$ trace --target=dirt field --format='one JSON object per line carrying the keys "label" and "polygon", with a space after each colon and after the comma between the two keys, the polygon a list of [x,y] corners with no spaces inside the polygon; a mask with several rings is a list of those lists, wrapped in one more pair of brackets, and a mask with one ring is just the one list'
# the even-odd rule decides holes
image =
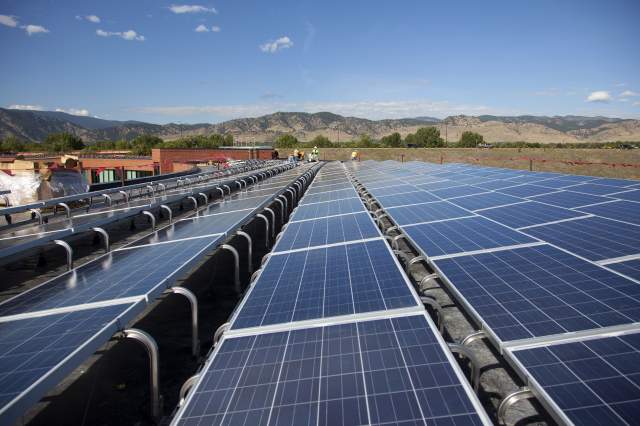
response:
{"label": "dirt field", "polygon": [[[640,179],[640,150],[586,149],[561,149],[543,148],[535,149],[521,148],[480,149],[470,148],[433,148],[429,149],[409,148],[371,148],[358,150],[361,160],[370,160],[425,161],[439,163],[462,162],[490,166],[585,175],[625,178]],[[349,160],[352,150],[347,148],[321,148],[319,157],[324,160]]]}

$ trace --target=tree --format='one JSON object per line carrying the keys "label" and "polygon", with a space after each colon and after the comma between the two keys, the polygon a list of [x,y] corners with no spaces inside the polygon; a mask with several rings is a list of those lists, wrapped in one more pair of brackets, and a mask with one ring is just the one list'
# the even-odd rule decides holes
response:
{"label": "tree", "polygon": [[395,132],[390,135],[382,137],[380,142],[383,146],[388,147],[400,147],[402,143],[402,140],[401,135],[397,132]]}
{"label": "tree", "polygon": [[365,134],[362,134],[356,142],[356,146],[362,148],[368,148],[375,147],[375,144],[369,135]]}
{"label": "tree", "polygon": [[[444,140],[440,137],[440,133],[438,129],[434,127],[424,127],[417,130],[415,134],[411,139],[414,146],[419,147],[424,147],[428,148],[437,147],[441,147],[445,146]],[[409,145],[409,137],[407,137],[406,140]]]}
{"label": "tree", "polygon": [[293,148],[300,144],[299,143],[298,139],[294,136],[290,134],[283,134],[276,139],[275,143],[275,147],[280,148]]}
{"label": "tree", "polygon": [[53,134],[49,134],[43,143],[43,148],[48,151],[55,152],[66,152],[74,150],[82,150],[85,146],[81,138],[78,137],[69,133],[55,133]]}
{"label": "tree", "polygon": [[312,146],[310,147],[316,146],[319,148],[328,148],[333,147],[333,143],[325,136],[321,135],[318,135],[313,139],[309,145]]}
{"label": "tree", "polygon": [[131,141],[131,150],[134,155],[149,155],[153,147],[162,145],[164,141],[160,137],[145,134],[137,137]]}
{"label": "tree", "polygon": [[225,134],[224,136],[224,140],[222,144],[222,146],[233,146],[234,144],[234,138],[232,134]]}
{"label": "tree", "polygon": [[462,134],[458,144],[459,147],[477,147],[478,145],[483,143],[483,137],[481,134],[469,131],[462,132]]}
{"label": "tree", "polygon": [[15,152],[24,151],[26,147],[24,143],[16,138],[15,136],[10,136],[3,141],[0,145],[0,151],[5,152]]}

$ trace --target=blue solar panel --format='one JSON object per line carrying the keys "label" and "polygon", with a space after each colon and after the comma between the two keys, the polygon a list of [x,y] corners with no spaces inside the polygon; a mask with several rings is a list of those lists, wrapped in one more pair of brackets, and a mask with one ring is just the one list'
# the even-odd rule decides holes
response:
{"label": "blue solar panel", "polygon": [[480,317],[499,338],[504,341],[551,335],[632,323],[640,320],[640,285],[594,264],[547,245],[543,245],[439,260],[435,261],[437,268],[460,293]]}
{"label": "blue solar panel", "polygon": [[513,228],[519,228],[583,216],[585,214],[536,202],[527,202],[525,203],[483,210],[477,214],[481,215]]}
{"label": "blue solar panel", "polygon": [[307,221],[290,223],[273,250],[275,252],[298,249],[370,238],[379,237],[380,233],[369,214],[370,213],[359,213],[336,216]]}
{"label": "blue solar panel", "polygon": [[497,190],[498,192],[518,197],[527,197],[551,193],[557,190],[551,188],[547,188],[542,186],[529,184],[522,185],[514,186]]}
{"label": "blue solar panel", "polygon": [[532,201],[536,201],[564,208],[573,208],[609,201],[612,199],[606,197],[569,191],[560,191],[556,192],[537,196],[531,198]]}
{"label": "blue solar panel", "polygon": [[640,333],[608,337],[513,351],[513,356],[523,365],[527,372],[548,395],[564,414],[576,425],[626,425],[637,424],[640,417]]}
{"label": "blue solar panel", "polygon": [[434,194],[442,199],[447,199],[456,197],[467,196],[487,192],[487,190],[469,185],[463,185],[465,186],[460,186],[442,189],[430,191]]}
{"label": "blue solar panel", "polygon": [[496,207],[524,201],[520,198],[496,192],[488,192],[490,193],[479,194],[471,196],[453,199],[450,202],[463,208],[471,211],[481,209]]}
{"label": "blue solar panel", "polygon": [[631,201],[640,202],[640,190],[630,190],[632,191],[628,191],[617,193],[611,194],[610,197],[618,199]]}
{"label": "blue solar panel", "polygon": [[444,181],[438,181],[431,183],[416,185],[421,190],[431,191],[453,187],[460,186],[460,184],[454,181],[450,180],[446,180]]}
{"label": "blue solar panel", "polygon": [[401,225],[447,219],[452,219],[472,215],[472,213],[446,201],[441,201],[414,205],[403,207],[396,207],[387,209],[386,211],[398,225]]}
{"label": "blue solar panel", "polygon": [[0,322],[0,420],[2,424],[13,424],[30,406],[36,402],[52,387],[72,371],[77,365],[94,352],[119,330],[119,317],[125,323],[140,311],[134,311],[133,304],[117,305],[5,322]]}
{"label": "blue solar panel", "polygon": [[328,185],[314,185],[305,192],[310,195],[320,193],[333,191],[352,188],[353,186],[348,180],[347,182]]}
{"label": "blue solar panel", "polygon": [[187,402],[174,419],[173,425],[220,424],[271,425],[422,425],[472,425],[489,424],[476,399],[460,379],[458,368],[446,352],[424,316],[416,316],[351,323],[275,333],[224,339],[217,351],[205,367],[201,378],[189,395]]}
{"label": "blue solar panel", "polygon": [[380,197],[390,195],[414,192],[420,190],[415,185],[403,184],[372,189],[367,188],[370,193],[377,198]]}
{"label": "blue solar panel", "polygon": [[640,259],[627,260],[629,261],[607,264],[606,267],[613,270],[614,270],[636,280],[640,281]]}
{"label": "blue solar panel", "polygon": [[598,217],[589,217],[587,218],[536,227],[525,230],[524,232],[535,237],[565,249],[590,260],[597,261],[640,253],[640,226],[631,225]]}
{"label": "blue solar panel", "polygon": [[439,200],[437,197],[430,193],[425,191],[416,191],[399,194],[375,197],[380,205],[386,208],[405,205],[435,201]]}
{"label": "blue solar panel", "polygon": [[300,205],[321,202],[333,201],[341,199],[352,198],[357,198],[358,195],[354,188],[349,188],[351,189],[346,189],[328,192],[307,195],[300,201]]}
{"label": "blue solar panel", "polygon": [[566,188],[572,191],[579,192],[596,195],[605,195],[621,191],[620,187],[613,186],[607,185],[603,185],[595,184],[590,182],[573,186]]}
{"label": "blue solar panel", "polygon": [[114,251],[95,261],[84,264],[71,272],[59,276],[0,304],[0,316],[29,312],[141,295],[164,290],[164,283],[177,273],[191,266],[194,257],[215,244],[221,237],[206,237]]}
{"label": "blue solar panel", "polygon": [[340,200],[325,202],[299,206],[291,217],[289,221],[296,221],[323,217],[335,215],[365,211],[364,206],[359,198],[348,198]]}
{"label": "blue solar panel", "polygon": [[515,180],[509,180],[498,179],[485,182],[481,182],[474,185],[474,186],[485,189],[490,190],[498,190],[504,188],[513,187],[522,183]]}
{"label": "blue solar panel", "polygon": [[481,217],[472,217],[427,224],[405,226],[403,230],[428,257],[465,252],[535,242],[536,240],[524,234]]}
{"label": "blue solar panel", "polygon": [[232,323],[232,329],[244,328],[312,319],[407,307],[419,306],[385,241],[376,240],[368,242],[351,244],[271,256]]}
{"label": "blue solar panel", "polygon": [[578,210],[611,219],[618,220],[640,225],[640,204],[629,201],[614,201],[616,202],[607,203],[594,206],[582,207]]}
{"label": "blue solar panel", "polygon": [[590,183],[606,185],[614,186],[622,188],[631,186],[639,182],[636,180],[616,179],[610,178],[598,178],[590,181]]}

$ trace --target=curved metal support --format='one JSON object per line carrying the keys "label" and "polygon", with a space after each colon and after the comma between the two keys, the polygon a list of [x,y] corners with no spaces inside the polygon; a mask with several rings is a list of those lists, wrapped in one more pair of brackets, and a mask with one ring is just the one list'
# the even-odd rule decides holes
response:
{"label": "curved metal support", "polygon": [[188,196],[187,199],[192,201],[194,205],[194,210],[198,211],[198,203],[196,198],[192,196]]}
{"label": "curved metal support", "polygon": [[382,225],[382,219],[385,217],[389,218],[389,215],[385,213],[379,216],[375,219],[379,227]]}
{"label": "curved metal support", "polygon": [[103,194],[102,195],[105,199],[108,207],[112,206],[112,197],[108,194]]}
{"label": "curved metal support", "polygon": [[441,334],[444,332],[444,324],[445,320],[443,308],[436,300],[429,297],[422,296],[420,297],[421,301],[424,305],[428,305],[432,307],[436,311],[438,318],[438,328]]}
{"label": "curved metal support", "polygon": [[271,256],[271,253],[268,253],[264,255],[261,260],[261,266],[265,266],[264,265]]}
{"label": "curved metal support", "polygon": [[284,224],[285,218],[284,207],[285,209],[284,204],[280,198],[279,197],[273,200],[279,204],[280,208],[281,224]]}
{"label": "curved metal support", "polygon": [[239,236],[243,237],[247,240],[248,246],[248,260],[247,264],[248,272],[251,273],[253,272],[253,257],[252,255],[253,245],[251,236],[247,233],[241,230],[239,230],[235,233]]}
{"label": "curved metal support", "polygon": [[41,225],[43,224],[43,217],[41,212],[37,209],[30,209],[30,211],[38,220],[38,224]]}
{"label": "curved metal support", "polygon": [[273,209],[267,207],[263,210],[270,213],[272,217],[271,236],[273,239],[274,237],[275,231],[275,227],[276,215]]}
{"label": "curved metal support", "polygon": [[155,419],[159,419],[161,415],[161,403],[159,391],[159,379],[158,374],[159,356],[158,347],[153,337],[144,331],[137,329],[125,329],[122,333],[123,337],[135,340],[141,343],[147,351],[150,363],[150,380],[151,402],[151,416]]}
{"label": "curved metal support", "polygon": [[384,213],[384,209],[382,208],[375,210],[374,213],[376,216],[379,216],[380,213]]}
{"label": "curved metal support", "polygon": [[418,286],[421,291],[423,291],[427,289],[427,284],[431,281],[435,282],[435,281],[438,277],[438,275],[434,273],[433,274],[429,274],[424,276],[419,283]]}
{"label": "curved metal support", "polygon": [[105,249],[105,251],[107,254],[110,250],[110,245],[109,236],[107,232],[103,228],[97,227],[93,227],[92,230],[96,232],[102,236],[103,241]]}
{"label": "curved metal support", "polygon": [[385,234],[389,234],[391,232],[400,230],[398,226],[392,226],[390,227],[385,230]]}
{"label": "curved metal support", "polygon": [[151,185],[147,185],[146,188],[150,190],[151,196],[153,198],[155,198],[155,188]]}
{"label": "curved metal support", "polygon": [[58,202],[60,203],[57,203],[56,207],[60,206],[61,207],[65,210],[67,218],[71,219],[71,210],[67,203],[62,202]]}
{"label": "curved metal support", "polygon": [[202,192],[198,192],[200,193],[196,194],[202,196],[205,202],[204,205],[208,204],[209,198],[210,197],[206,196],[208,195]]}
{"label": "curved metal support", "polygon": [[67,258],[67,266],[69,271],[73,269],[73,250],[69,244],[66,241],[57,239],[53,241],[55,244],[60,246],[64,248],[66,252]]}
{"label": "curved metal support", "polygon": [[223,189],[219,187],[216,187],[215,190],[219,190],[221,193],[221,198],[224,199],[225,197],[225,193]]}
{"label": "curved metal support", "polygon": [[121,190],[122,191],[117,191],[121,194],[122,194],[126,204],[130,203],[129,202],[129,195],[127,191]]}
{"label": "curved metal support", "polygon": [[229,329],[231,323],[227,322],[218,327],[214,334],[213,341],[213,346],[215,347],[224,333],[225,332]]}
{"label": "curved metal support", "polygon": [[186,380],[181,387],[179,393],[179,398],[178,407],[181,407],[184,403],[186,399],[187,394],[193,386],[196,383],[200,376],[199,374],[195,374]]}
{"label": "curved metal support", "polygon": [[152,226],[152,230],[155,231],[156,229],[156,219],[154,215],[149,211],[146,210],[142,212],[142,214],[148,216],[150,219]]}
{"label": "curved metal support", "polygon": [[200,349],[200,345],[198,337],[198,303],[197,298],[193,292],[184,287],[179,286],[175,286],[168,289],[168,291],[174,294],[182,295],[187,299],[190,304],[192,317],[192,355],[197,358],[199,355]]}
{"label": "curved metal support", "polygon": [[166,185],[162,183],[158,183],[157,186],[161,188],[162,192],[162,193],[166,194]]}
{"label": "curved metal support", "polygon": [[417,263],[424,262],[426,265],[427,263],[427,258],[423,256],[419,255],[412,258],[409,262],[407,266],[407,268],[409,268],[413,265]]}
{"label": "curved metal support", "polygon": [[392,247],[395,249],[399,249],[398,245],[398,241],[402,239],[406,239],[406,237],[403,233],[392,238]]}
{"label": "curved metal support", "polygon": [[269,237],[270,233],[269,228],[269,220],[265,215],[261,214],[257,214],[256,217],[261,219],[264,220],[265,224],[265,244],[266,248],[269,248]]}
{"label": "curved metal support", "polygon": [[231,189],[228,185],[224,184],[223,183],[222,187],[227,189],[229,194],[231,194]]}
{"label": "curved metal support", "polygon": [[511,406],[520,401],[527,399],[534,398],[535,396],[529,387],[525,386],[517,390],[506,396],[500,404],[497,413],[498,423],[504,425],[505,423],[505,416],[507,411]]}
{"label": "curved metal support", "polygon": [[220,247],[221,249],[230,251],[234,258],[234,276],[235,288],[238,295],[242,292],[240,280],[240,267],[239,265],[240,259],[238,251],[232,246],[228,244],[222,244]]}
{"label": "curved metal support", "polygon": [[466,346],[477,340],[481,340],[487,337],[487,335],[484,330],[479,330],[474,332],[473,332],[464,337],[460,342],[461,345]]}
{"label": "curved metal support", "polygon": [[296,195],[293,189],[289,187],[285,191],[286,193],[290,193],[291,195],[291,206],[293,207],[295,204],[295,199]]}
{"label": "curved metal support", "polygon": [[262,268],[259,268],[259,269],[253,272],[250,278],[250,284],[254,284],[253,283],[262,270]]}
{"label": "curved metal support", "polygon": [[241,182],[237,180],[233,182],[237,184],[239,188],[237,189],[241,189],[243,188],[241,183],[239,183]]}
{"label": "curved metal support", "polygon": [[283,194],[282,194],[279,196],[278,197],[279,200],[281,196],[282,197],[285,207],[286,217],[290,217],[289,216],[288,198]]}
{"label": "curved metal support", "polygon": [[403,259],[405,263],[405,268],[408,269],[408,264],[411,259],[406,253],[400,250],[393,250],[394,254],[395,254]]}
{"label": "curved metal support", "polygon": [[169,220],[169,223],[171,223],[173,214],[172,209],[167,205],[164,204],[160,206],[160,209],[163,210],[167,211]]}
{"label": "curved metal support", "polygon": [[469,360],[471,372],[471,383],[475,391],[477,392],[479,387],[480,375],[480,370],[479,365],[475,356],[467,347],[457,344],[453,343],[449,343],[448,346],[451,351],[452,352],[461,356],[465,357]]}

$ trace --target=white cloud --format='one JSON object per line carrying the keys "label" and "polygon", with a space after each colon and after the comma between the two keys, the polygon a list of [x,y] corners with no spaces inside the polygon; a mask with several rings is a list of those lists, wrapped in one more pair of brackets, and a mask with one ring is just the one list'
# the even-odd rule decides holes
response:
{"label": "white cloud", "polygon": [[18,104],[13,104],[13,105],[8,106],[8,109],[24,110],[39,111],[43,110],[43,107],[39,105]]}
{"label": "white cloud", "polygon": [[84,17],[87,21],[94,23],[100,23],[101,21],[101,19],[96,15],[88,15]]}
{"label": "white cloud", "polygon": [[221,30],[222,29],[218,26],[212,26],[211,29],[212,32],[220,32]]}
{"label": "white cloud", "polygon": [[640,93],[629,90],[625,90],[627,91],[623,91],[619,96],[621,98],[636,97],[640,96]]}
{"label": "white cloud", "polygon": [[17,19],[16,21],[15,16],[5,15],[0,15],[0,24],[11,27],[16,27],[18,24]]}
{"label": "white cloud", "polygon": [[267,53],[274,53],[280,50],[292,47],[294,43],[292,41],[288,36],[283,36],[274,41],[268,42],[260,46],[260,50]]}
{"label": "white cloud", "polygon": [[299,111],[312,113],[317,112],[328,111],[347,116],[353,116],[373,119],[396,118],[403,118],[427,115],[443,116],[465,114],[475,115],[500,112],[483,105],[457,105],[444,101],[430,101],[422,100],[412,101],[400,100],[394,101],[323,102],[291,103],[280,102],[232,105],[178,106],[162,106],[135,108],[134,112],[171,116],[186,116],[208,114],[225,119],[245,117],[253,117],[273,113],[279,111]]}
{"label": "white cloud", "polygon": [[39,25],[34,25],[30,24],[25,26],[21,26],[21,28],[25,30],[29,36],[40,33],[49,33],[50,31],[44,27]]}
{"label": "white cloud", "polygon": [[635,102],[631,105],[636,106],[640,106],[640,102]]}
{"label": "white cloud", "polygon": [[58,112],[62,112],[73,115],[80,116],[89,116],[90,114],[88,110],[86,109],[78,109],[72,108],[66,109],[60,108],[56,108],[55,111]]}
{"label": "white cloud", "polygon": [[220,27],[216,26],[212,26],[210,29],[206,26],[202,24],[201,24],[197,26],[194,31],[197,32],[219,32],[221,31]]}
{"label": "white cloud", "polygon": [[217,13],[217,11],[214,7],[209,8],[199,5],[172,5],[168,8],[175,14],[198,13]]}
{"label": "white cloud", "polygon": [[114,36],[119,37],[126,40],[133,41],[133,40],[138,41],[145,41],[145,37],[138,34],[135,30],[130,30],[122,32],[110,32],[99,29],[95,31],[97,35],[103,37],[110,37]]}
{"label": "white cloud", "polygon": [[587,102],[607,102],[611,101],[612,97],[608,91],[593,91],[587,98]]}

